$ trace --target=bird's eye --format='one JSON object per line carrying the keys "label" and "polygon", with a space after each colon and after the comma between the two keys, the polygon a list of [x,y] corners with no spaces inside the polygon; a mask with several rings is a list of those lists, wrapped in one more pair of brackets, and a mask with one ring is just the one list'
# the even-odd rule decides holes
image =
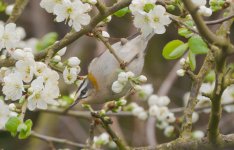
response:
{"label": "bird's eye", "polygon": [[85,96],[87,92],[87,88],[84,88],[81,92],[81,96],[84,97],[85,97]]}

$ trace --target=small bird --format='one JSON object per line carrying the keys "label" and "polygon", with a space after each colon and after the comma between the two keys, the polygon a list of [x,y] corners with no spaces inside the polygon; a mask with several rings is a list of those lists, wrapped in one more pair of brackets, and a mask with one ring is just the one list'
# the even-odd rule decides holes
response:
{"label": "small bird", "polygon": [[[100,55],[100,56],[93,59],[89,66],[87,78],[83,80],[77,91],[76,95],[76,99],[74,103],[69,107],[69,109],[76,105],[82,99],[82,103],[93,104],[100,104],[123,97],[131,88],[131,86],[129,82],[120,93],[114,93],[111,88],[114,81],[116,81],[118,77],[118,74],[121,70],[119,62],[116,59],[108,50],[107,50]],[[145,52],[148,42],[154,34],[151,34],[146,37],[139,35],[132,39],[124,43],[122,42],[118,42],[112,45],[112,49],[113,48],[117,56],[127,63],[126,71],[130,71],[139,76],[143,69]]]}

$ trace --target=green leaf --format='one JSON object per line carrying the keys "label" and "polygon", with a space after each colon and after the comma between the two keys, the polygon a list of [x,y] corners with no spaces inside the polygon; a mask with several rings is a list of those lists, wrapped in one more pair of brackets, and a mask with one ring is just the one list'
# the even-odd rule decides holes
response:
{"label": "green leaf", "polygon": [[16,136],[17,132],[17,129],[18,127],[21,123],[20,119],[17,117],[10,117],[5,125],[5,129],[10,132],[11,132],[12,137],[13,136]]}
{"label": "green leaf", "polygon": [[195,54],[206,54],[208,51],[209,50],[207,45],[203,40],[201,37],[197,36],[194,36],[190,38],[188,42],[190,50]]}
{"label": "green leaf", "polygon": [[194,71],[196,68],[196,55],[194,54],[190,51],[189,54],[189,64],[192,71]]}
{"label": "green leaf", "polygon": [[126,15],[126,14],[130,12],[129,8],[128,7],[124,7],[126,8],[121,9],[113,14],[118,17],[122,17]]}
{"label": "green leaf", "polygon": [[191,31],[186,28],[179,28],[178,33],[179,35],[184,37],[187,38],[191,37],[193,34]]}
{"label": "green leaf", "polygon": [[41,51],[45,49],[50,46],[56,42],[58,38],[58,34],[54,32],[51,32],[47,34],[43,37],[42,38],[36,45],[36,49],[39,51]]}
{"label": "green leaf", "polygon": [[27,120],[26,120],[24,124],[26,127],[25,129],[19,131],[19,135],[18,138],[21,139],[26,139],[29,135],[30,137],[31,131],[31,129],[33,124],[31,120],[29,119]]}
{"label": "green leaf", "polygon": [[174,40],[170,42],[166,44],[166,45],[163,50],[163,53],[162,54],[165,59],[170,59],[168,60],[175,59],[176,59],[182,56],[187,49],[188,47],[188,45],[183,43],[182,41],[178,40]]}
{"label": "green leaf", "polygon": [[0,12],[6,11],[5,10],[7,6],[7,4],[5,2],[1,1],[0,2]]}
{"label": "green leaf", "polygon": [[186,43],[184,44],[183,44],[174,49],[169,55],[169,57],[177,59],[175,58],[177,58],[181,57],[188,48],[188,44]]}
{"label": "green leaf", "polygon": [[206,82],[213,83],[215,79],[215,74],[214,70],[213,70],[209,72],[205,77],[204,81]]}

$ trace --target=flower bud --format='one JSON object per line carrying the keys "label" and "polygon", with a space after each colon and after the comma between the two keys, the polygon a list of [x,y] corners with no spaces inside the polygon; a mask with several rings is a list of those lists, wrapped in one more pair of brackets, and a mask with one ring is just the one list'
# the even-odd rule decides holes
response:
{"label": "flower bud", "polygon": [[61,61],[61,56],[57,55],[53,57],[52,60],[53,62],[57,63]]}
{"label": "flower bud", "polygon": [[14,7],[14,4],[10,5],[9,4],[6,8],[5,12],[7,15],[11,15],[12,12]]}
{"label": "flower bud", "polygon": [[79,66],[80,62],[80,59],[76,57],[70,57],[68,60],[68,65],[72,67],[76,67]]}
{"label": "flower bud", "polygon": [[102,36],[106,38],[110,38],[110,36],[108,32],[104,31],[102,31]]}
{"label": "flower bud", "polygon": [[10,103],[12,104],[9,104],[9,108],[11,111],[15,111],[16,107],[14,103]]}
{"label": "flower bud", "polygon": [[115,93],[121,93],[124,87],[123,84],[118,81],[115,81],[112,85],[112,91]]}
{"label": "flower bud", "polygon": [[67,47],[65,47],[63,48],[56,53],[60,56],[62,56],[66,53]]}
{"label": "flower bud", "polygon": [[172,136],[175,129],[174,126],[167,126],[164,131],[164,135],[167,137],[171,137]]}
{"label": "flower bud", "polygon": [[178,69],[180,70],[176,70],[178,71],[176,72],[178,76],[182,76],[181,77],[185,75],[185,70],[181,69]]}
{"label": "flower bud", "polygon": [[154,105],[150,107],[149,110],[149,115],[152,116],[156,117],[159,111],[159,109],[157,105]]}
{"label": "flower bud", "polygon": [[186,61],[186,59],[185,58],[181,58],[180,61],[180,65],[183,66],[185,65]]}
{"label": "flower bud", "polygon": [[127,72],[126,72],[128,76],[128,78],[131,78],[135,76],[135,74],[133,72],[129,71]]}
{"label": "flower bud", "polygon": [[147,81],[147,77],[143,75],[140,75],[138,79],[140,82],[146,82]]}
{"label": "flower bud", "polygon": [[203,131],[197,130],[196,132],[195,130],[192,134],[193,138],[198,139],[200,139],[204,137],[205,135]]}
{"label": "flower bud", "polygon": [[119,82],[124,84],[128,81],[128,77],[127,73],[123,72],[120,72],[118,75],[118,80]]}

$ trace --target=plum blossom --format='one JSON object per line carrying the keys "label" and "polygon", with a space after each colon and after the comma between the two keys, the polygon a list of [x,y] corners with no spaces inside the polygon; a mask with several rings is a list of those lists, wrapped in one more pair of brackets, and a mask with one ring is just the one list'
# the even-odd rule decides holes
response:
{"label": "plum blossom", "polygon": [[91,6],[89,4],[85,3],[85,4],[80,1],[81,0],[77,0],[73,2],[72,2],[69,0],[64,0],[63,3],[55,5],[54,7],[54,11],[53,11],[56,16],[56,20],[57,22],[61,22],[65,20],[68,21],[68,25],[71,26],[73,26],[76,31],[80,31],[80,30],[82,27],[82,25],[86,25],[90,23],[91,17],[86,13],[89,12],[91,10]]}
{"label": "plum blossom", "polygon": [[150,21],[149,23],[152,28],[153,28],[154,32],[154,33],[158,34],[162,34],[165,33],[166,29],[165,26],[166,26],[171,23],[171,21],[168,15],[165,15],[166,11],[166,10],[163,6],[159,5],[156,6],[150,11],[148,15],[149,15]]}
{"label": "plum blossom", "polygon": [[28,106],[29,110],[35,110],[36,108],[43,109],[47,109],[47,105],[50,104],[54,105],[58,105],[58,102],[54,99],[57,98],[59,95],[59,91],[58,86],[54,85],[54,83],[48,82],[46,84],[42,76],[41,76],[36,79],[32,81],[31,85],[30,90],[32,93],[28,98]]}
{"label": "plum blossom", "polygon": [[10,99],[11,100],[15,100],[13,101],[20,99],[22,96],[22,94],[24,90],[23,84],[23,80],[21,74],[18,72],[14,72],[16,73],[12,73],[8,75],[4,78],[4,85],[2,90],[6,97],[5,98],[6,100]]}
{"label": "plum blossom", "polygon": [[169,17],[166,13],[166,9],[163,6],[159,5],[155,5],[156,1],[157,0],[133,0],[129,7],[131,11],[134,16],[134,18],[133,22],[136,27],[141,29],[141,31],[144,37],[147,37],[152,34],[150,33],[162,34],[166,32],[166,30],[165,26],[169,25],[171,22],[170,18]]}
{"label": "plum blossom", "polygon": [[40,2],[40,6],[45,9],[48,13],[53,13],[55,5],[60,4],[62,4],[62,0],[43,0]]}
{"label": "plum blossom", "polygon": [[76,68],[72,68],[66,67],[63,72],[63,77],[66,84],[73,84],[76,80],[80,71],[80,70]]}
{"label": "plum blossom", "polygon": [[31,81],[33,78],[35,66],[35,61],[33,60],[20,60],[16,62],[16,70],[20,73],[22,77],[24,82],[28,83],[31,82]]}
{"label": "plum blossom", "polygon": [[20,36],[16,33],[18,33],[16,30],[16,24],[12,23],[10,23],[5,25],[0,24],[0,49],[4,48],[9,49],[15,48],[17,44],[20,40]]}

